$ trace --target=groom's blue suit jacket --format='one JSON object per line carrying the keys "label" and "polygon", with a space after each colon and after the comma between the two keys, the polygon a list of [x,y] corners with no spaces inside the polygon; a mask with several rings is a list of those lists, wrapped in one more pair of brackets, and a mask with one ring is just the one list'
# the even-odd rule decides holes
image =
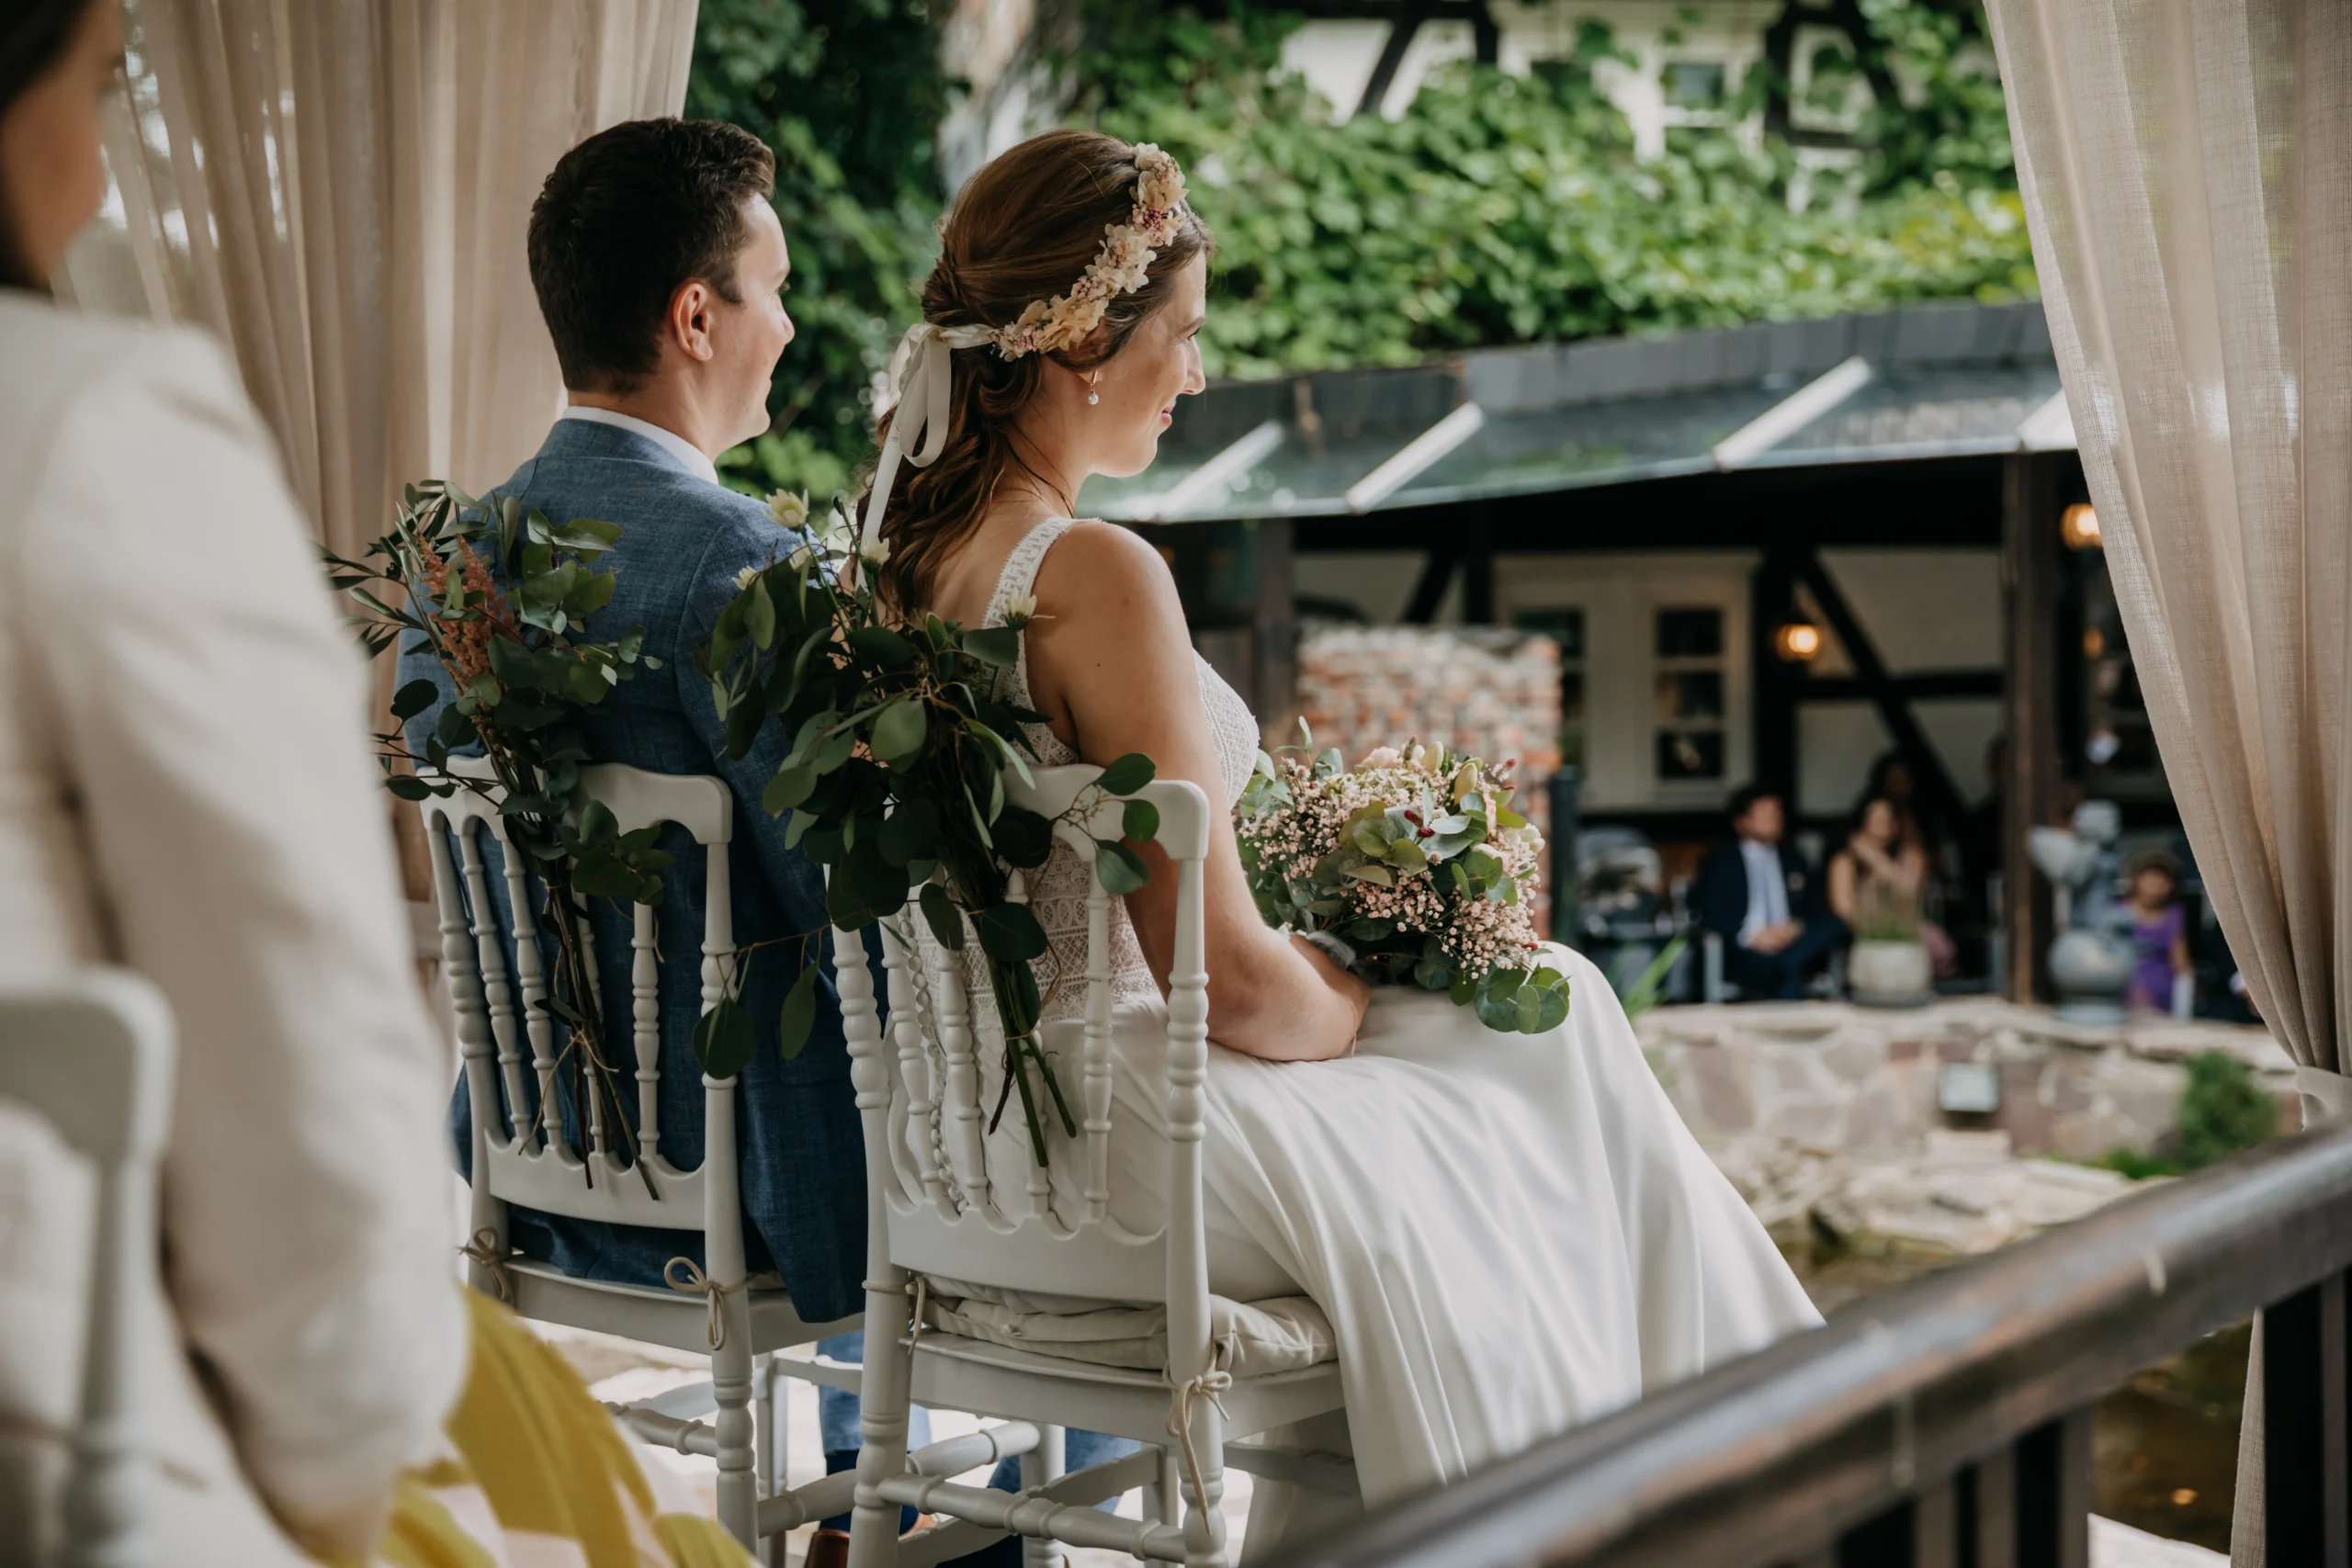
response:
{"label": "groom's blue suit jacket", "polygon": [[[820,869],[783,842],[788,818],[771,817],[759,803],[789,740],[767,732],[741,761],[729,759],[707,685],[692,657],[736,592],[737,571],[767,564],[796,542],[758,502],[699,479],[655,443],[628,430],[567,419],[498,491],[559,520],[582,516],[615,523],[623,530],[608,562],[618,570],[615,597],[588,622],[587,636],[606,640],[641,626],[644,652],[662,661],[615,688],[585,720],[593,758],[661,773],[718,774],[735,795],[730,874],[734,939],[741,947],[827,928]],[[738,1134],[751,1268],[780,1271],[804,1320],[822,1322],[859,1311],[865,1255],[864,1153],[828,950],[816,1025],[804,1050],[787,1064],[775,1043],[779,1010],[797,968],[797,943],[782,942],[749,955],[741,997],[761,1044],[738,1081]],[[702,1160],[704,1094],[691,1038],[699,1012],[705,899],[704,852],[673,825],[661,842],[675,854],[657,920],[662,961],[660,1148],[671,1164],[690,1169]],[[668,1258],[700,1255],[698,1235],[582,1222],[514,1209],[512,1236],[524,1252],[577,1275],[659,1286]],[[631,913],[601,898],[592,911],[605,1020],[632,1124],[637,1112],[630,1033]],[[461,1077],[451,1112],[461,1169],[469,1163],[471,1106]],[[401,679],[433,678],[447,696],[450,685],[430,654],[403,655]],[[421,754],[439,705],[409,724],[410,746]],[[562,1117],[579,1147],[576,1110],[565,1095]],[[502,876],[492,874],[503,929],[509,930]]]}

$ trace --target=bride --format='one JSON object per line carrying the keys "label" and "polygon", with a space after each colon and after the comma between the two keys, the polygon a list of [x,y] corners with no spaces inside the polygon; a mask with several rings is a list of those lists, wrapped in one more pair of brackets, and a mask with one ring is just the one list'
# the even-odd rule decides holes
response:
{"label": "bride", "polygon": [[[1233,1300],[1309,1295],[1335,1325],[1357,1473],[1370,1505],[1442,1481],[1820,1320],[1766,1234],[1675,1116],[1605,979],[1581,956],[1553,949],[1574,987],[1568,1021],[1544,1036],[1495,1034],[1442,995],[1369,987],[1314,945],[1267,928],[1250,897],[1229,818],[1218,814],[1206,868],[1210,1288]],[[980,626],[1034,608],[1023,658],[998,694],[1046,716],[1029,739],[1049,766],[1139,752],[1230,805],[1250,773],[1260,732],[1244,702],[1195,655],[1170,570],[1138,535],[1071,514],[1085,478],[1147,468],[1179,399],[1204,389],[1199,348],[1211,236],[1182,201],[1182,176],[1167,154],[1090,132],[1059,130],[1016,146],[978,173],[946,224],[878,479],[883,595],[899,610]],[[1117,1030],[1114,1105],[1122,1120],[1156,1121],[1162,998],[1172,954],[1176,877],[1150,847],[1153,874],[1115,923],[1116,987],[1128,1028]],[[1062,848],[1031,886],[1057,969],[1083,972],[1087,868]],[[1010,1124],[987,1156],[1018,1188],[1031,1157]],[[1125,1193],[1150,1182],[1159,1161],[1130,1160],[1117,1172]],[[1070,986],[1053,1005],[1074,1011],[1084,988]],[[891,493],[900,448],[910,468]]]}

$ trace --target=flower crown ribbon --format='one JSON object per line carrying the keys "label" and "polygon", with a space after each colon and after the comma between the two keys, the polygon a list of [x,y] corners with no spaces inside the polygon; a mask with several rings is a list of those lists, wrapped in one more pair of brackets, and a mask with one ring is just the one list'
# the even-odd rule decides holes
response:
{"label": "flower crown ribbon", "polygon": [[950,421],[954,351],[991,345],[1007,361],[1082,342],[1099,326],[1112,299],[1143,288],[1159,249],[1174,239],[1185,211],[1185,178],[1174,159],[1154,144],[1143,143],[1135,148],[1137,180],[1133,208],[1127,222],[1109,225],[1093,264],[1065,296],[1032,302],[1013,322],[1000,327],[968,324],[943,327],[925,321],[908,329],[893,356],[887,383],[897,390],[891,431],[882,448],[859,536],[877,539],[900,462],[928,468],[944,452]]}
{"label": "flower crown ribbon", "polygon": [[993,340],[991,329],[972,324],[943,328],[925,321],[909,328],[894,353],[888,382],[897,389],[891,429],[880,453],[867,509],[860,529],[861,538],[878,538],[891,489],[901,461],[922,469],[933,465],[944,452],[951,419],[954,350],[979,346]]}

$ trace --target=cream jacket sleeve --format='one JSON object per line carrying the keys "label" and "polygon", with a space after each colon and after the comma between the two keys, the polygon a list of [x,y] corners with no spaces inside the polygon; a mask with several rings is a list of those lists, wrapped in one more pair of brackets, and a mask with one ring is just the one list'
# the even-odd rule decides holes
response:
{"label": "cream jacket sleeve", "polygon": [[0,581],[62,773],[78,791],[101,943],[162,987],[175,1012],[182,1054],[163,1200],[166,1286],[191,1356],[209,1373],[243,1466],[279,1516],[313,1541],[344,1538],[380,1507],[395,1470],[429,1450],[465,1372],[465,1328],[453,1281],[445,1067],[419,995],[367,723],[365,672],[334,611],[274,448],[220,351],[196,333],[114,331],[82,338],[85,361],[62,369],[45,450],[33,457]]}

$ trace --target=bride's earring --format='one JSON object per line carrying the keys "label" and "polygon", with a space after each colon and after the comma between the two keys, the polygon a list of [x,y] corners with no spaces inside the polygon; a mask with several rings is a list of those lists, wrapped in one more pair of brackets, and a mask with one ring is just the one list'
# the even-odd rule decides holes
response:
{"label": "bride's earring", "polygon": [[1095,389],[1095,383],[1089,382],[1090,388],[1086,400],[1091,405],[1098,405],[1100,401],[1099,391]]}

